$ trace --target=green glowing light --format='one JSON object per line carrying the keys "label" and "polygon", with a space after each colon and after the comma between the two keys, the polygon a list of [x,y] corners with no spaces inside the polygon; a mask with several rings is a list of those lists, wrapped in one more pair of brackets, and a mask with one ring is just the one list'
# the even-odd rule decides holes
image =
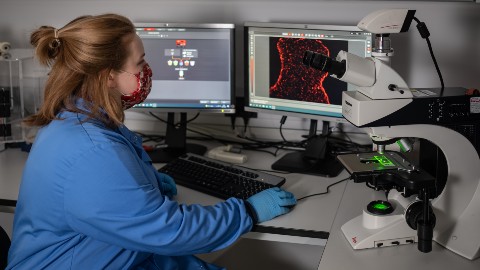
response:
{"label": "green glowing light", "polygon": [[395,166],[395,164],[386,157],[383,155],[381,156],[374,156],[375,159],[383,166]]}
{"label": "green glowing light", "polygon": [[373,207],[374,208],[380,210],[385,210],[389,208],[389,206],[381,203],[376,203],[378,204],[374,204]]}
{"label": "green glowing light", "polygon": [[387,201],[379,200],[375,200],[377,201],[372,201],[367,205],[367,209],[366,210],[370,213],[374,214],[375,215],[386,215],[391,214],[394,210],[393,206]]}

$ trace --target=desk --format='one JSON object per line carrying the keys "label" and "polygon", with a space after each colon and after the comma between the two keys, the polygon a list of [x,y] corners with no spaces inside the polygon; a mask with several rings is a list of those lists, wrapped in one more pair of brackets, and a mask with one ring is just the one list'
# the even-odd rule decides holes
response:
{"label": "desk", "polygon": [[[234,245],[243,250],[259,256],[259,260],[263,260],[265,254],[269,252],[277,255],[265,259],[277,260],[277,266],[266,266],[261,263],[255,263],[255,268],[249,267],[244,269],[317,269],[321,270],[378,269],[429,269],[433,270],[446,269],[480,269],[480,260],[469,261],[435,244],[431,253],[425,254],[418,252],[415,245],[404,246],[354,251],[347,242],[340,230],[340,226],[350,219],[360,214],[364,205],[371,200],[373,192],[362,184],[357,184],[350,181],[341,183],[330,188],[331,193],[306,199],[298,204],[292,212],[288,214],[262,224],[268,226],[310,230],[331,232],[328,240],[260,233],[248,233]],[[18,149],[8,149],[0,153],[0,203],[15,201],[17,197],[21,174],[27,155]],[[297,198],[311,194],[325,191],[327,185],[349,176],[343,171],[337,178],[325,178],[299,174],[293,174],[283,175],[288,179],[283,188],[294,193]],[[179,186],[178,201],[189,204],[198,203],[206,205],[217,203],[219,199]],[[220,252],[200,256],[219,263],[225,262],[229,269],[242,269],[236,267],[241,259],[234,246]],[[265,153],[246,152],[250,160],[244,165],[253,168],[268,168],[275,158]],[[237,262],[232,262],[233,258],[237,258]],[[162,164],[155,165],[158,169]],[[6,209],[0,207],[0,212]]]}
{"label": "desk", "polygon": [[[346,181],[330,188],[331,194],[311,197],[301,201],[296,205],[293,211],[286,215],[281,216],[267,222],[261,224],[267,226],[297,229],[329,232],[331,227],[346,184]],[[299,174],[276,174],[287,178],[286,183],[281,187],[291,192],[298,198],[308,195],[325,191],[327,186],[335,182],[348,177],[348,173],[344,170],[340,175],[334,178],[326,178],[315,176]],[[179,194],[176,199],[180,202],[188,204],[196,203],[205,204],[213,204],[220,201],[220,199],[186,188],[179,186]],[[325,245],[327,240],[323,239],[252,233],[247,236],[266,240],[283,241],[296,243],[316,245]],[[262,152],[244,151],[248,156],[248,162],[241,165],[254,169],[268,169],[274,159],[272,155]],[[158,169],[164,164],[155,164]]]}

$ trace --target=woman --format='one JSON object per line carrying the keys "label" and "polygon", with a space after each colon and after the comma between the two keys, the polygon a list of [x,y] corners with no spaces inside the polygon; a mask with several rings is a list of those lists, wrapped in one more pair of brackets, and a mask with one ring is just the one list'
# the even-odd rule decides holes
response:
{"label": "woman", "polygon": [[143,45],[132,24],[126,17],[112,14],[85,16],[76,19],[60,29],[44,26],[32,33],[30,42],[36,47],[36,55],[40,63],[51,66],[51,71],[47,82],[43,106],[38,113],[25,120],[27,124],[41,127],[25,165],[15,216],[12,242],[7,269],[219,269],[213,265],[205,263],[192,255],[216,250],[226,247],[252,228],[254,222],[262,222],[287,212],[297,202],[292,194],[277,188],[264,191],[245,201],[233,198],[213,206],[181,205],[172,199],[177,191],[173,179],[156,171],[141,144],[142,140],[123,125],[124,110],[143,101],[150,91],[152,72],[146,62]]}

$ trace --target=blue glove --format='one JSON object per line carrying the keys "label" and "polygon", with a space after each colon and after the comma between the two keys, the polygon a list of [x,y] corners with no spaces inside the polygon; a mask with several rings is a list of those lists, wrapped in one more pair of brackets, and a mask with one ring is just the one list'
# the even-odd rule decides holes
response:
{"label": "blue glove", "polygon": [[288,213],[291,209],[297,202],[296,199],[292,193],[283,190],[277,187],[275,187],[263,191],[256,194],[248,198],[247,201],[252,207],[255,212],[256,216],[258,222],[262,222],[270,220],[280,215]]}
{"label": "blue glove", "polygon": [[160,173],[158,173],[158,177],[157,177],[160,187],[162,194],[171,198],[172,196],[177,195],[177,190],[176,185],[173,179],[173,178],[166,174]]}

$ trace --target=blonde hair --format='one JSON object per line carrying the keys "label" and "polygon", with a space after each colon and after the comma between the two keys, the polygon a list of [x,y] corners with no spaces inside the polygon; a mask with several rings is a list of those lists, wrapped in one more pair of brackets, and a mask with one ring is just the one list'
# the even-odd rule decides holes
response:
{"label": "blonde hair", "polygon": [[[44,126],[57,118],[57,114],[64,110],[86,113],[89,118],[98,119],[111,128],[120,125],[124,119],[124,114],[120,98],[113,91],[109,91],[107,83],[110,72],[121,70],[128,56],[128,43],[132,41],[135,29],[131,21],[126,17],[114,14],[102,14],[104,15],[78,17],[58,30],[50,26],[43,26],[31,33],[31,43],[35,48],[35,54],[41,64],[52,67],[46,83],[43,105],[37,113],[23,120],[27,125],[36,126]],[[84,99],[87,111],[83,111],[74,104],[78,98]]]}

